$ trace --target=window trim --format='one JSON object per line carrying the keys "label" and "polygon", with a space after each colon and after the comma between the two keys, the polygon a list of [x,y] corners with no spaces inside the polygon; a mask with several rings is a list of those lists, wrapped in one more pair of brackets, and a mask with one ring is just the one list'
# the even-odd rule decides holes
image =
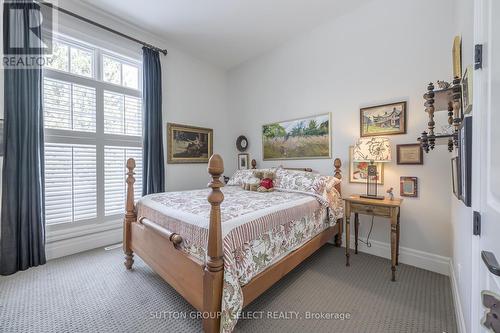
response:
{"label": "window trim", "polygon": [[[142,148],[142,136],[137,136],[122,134],[110,134],[104,132],[104,91],[109,91],[142,99],[142,59],[133,59],[127,56],[122,56],[117,53],[65,35],[57,34],[54,39],[70,46],[68,56],[70,62],[71,54],[71,47],[92,51],[93,57],[93,76],[89,77],[51,68],[44,68],[43,77],[94,88],[96,92],[96,127],[95,132],[90,132],[45,128],[45,143],[57,143],[91,145],[96,146],[96,218],[50,224],[46,224],[47,232],[64,235],[63,230],[71,229],[78,230],[95,230],[96,225],[108,230],[110,224],[115,226],[121,218],[121,214],[105,216],[105,208],[104,147],[108,146],[128,148]],[[105,55],[123,63],[138,67],[138,89],[131,88],[103,81],[102,55]],[[71,63],[69,62],[68,67],[71,71]]]}

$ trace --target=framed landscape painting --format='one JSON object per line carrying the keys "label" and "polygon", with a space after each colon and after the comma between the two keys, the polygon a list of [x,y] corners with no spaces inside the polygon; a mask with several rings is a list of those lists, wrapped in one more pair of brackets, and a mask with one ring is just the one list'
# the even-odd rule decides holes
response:
{"label": "framed landscape painting", "polygon": [[330,113],[319,115],[299,119],[286,121],[263,125],[262,132],[263,156],[264,160],[302,159],[331,158],[331,124]]}
{"label": "framed landscape painting", "polygon": [[[349,182],[354,183],[361,183],[366,184],[367,180],[369,162],[357,162],[353,161],[353,151],[354,147],[350,145],[350,153],[349,178]],[[375,163],[377,170],[377,185],[384,185],[384,163]]]}
{"label": "framed landscape painting", "polygon": [[213,130],[211,129],[184,125],[169,123],[167,125],[167,146],[168,152],[167,159],[167,163],[171,164],[188,163],[208,163],[209,158],[213,153]]}
{"label": "framed landscape painting", "polygon": [[360,109],[360,136],[363,137],[385,135],[389,135],[406,134],[406,102],[395,103],[370,107]]}

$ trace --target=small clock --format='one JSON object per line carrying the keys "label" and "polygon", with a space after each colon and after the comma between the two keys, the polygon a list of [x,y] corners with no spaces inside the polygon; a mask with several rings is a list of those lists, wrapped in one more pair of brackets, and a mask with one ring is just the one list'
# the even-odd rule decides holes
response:
{"label": "small clock", "polygon": [[242,152],[246,151],[248,147],[248,141],[246,137],[242,135],[238,137],[236,142],[236,146],[239,151]]}

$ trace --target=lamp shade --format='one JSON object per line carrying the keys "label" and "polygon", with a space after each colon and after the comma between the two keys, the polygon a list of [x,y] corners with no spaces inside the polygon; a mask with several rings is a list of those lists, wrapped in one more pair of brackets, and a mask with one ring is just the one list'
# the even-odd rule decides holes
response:
{"label": "lamp shade", "polygon": [[353,161],[360,162],[391,162],[391,144],[389,139],[385,137],[371,137],[369,138],[360,138],[357,142],[354,147],[353,154]]}

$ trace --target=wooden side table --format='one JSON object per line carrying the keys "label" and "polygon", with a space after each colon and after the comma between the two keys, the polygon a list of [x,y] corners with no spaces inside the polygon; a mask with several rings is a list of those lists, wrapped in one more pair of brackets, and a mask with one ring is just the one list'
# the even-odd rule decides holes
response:
{"label": "wooden side table", "polygon": [[395,281],[396,265],[398,265],[400,228],[400,207],[403,199],[398,199],[390,200],[387,198],[383,200],[371,199],[363,198],[358,195],[354,195],[343,199],[345,202],[345,221],[346,243],[346,266],[350,266],[350,256],[349,252],[350,246],[350,221],[351,213],[355,213],[355,255],[358,251],[358,246],[359,214],[388,218],[391,224],[391,259],[392,281]]}

